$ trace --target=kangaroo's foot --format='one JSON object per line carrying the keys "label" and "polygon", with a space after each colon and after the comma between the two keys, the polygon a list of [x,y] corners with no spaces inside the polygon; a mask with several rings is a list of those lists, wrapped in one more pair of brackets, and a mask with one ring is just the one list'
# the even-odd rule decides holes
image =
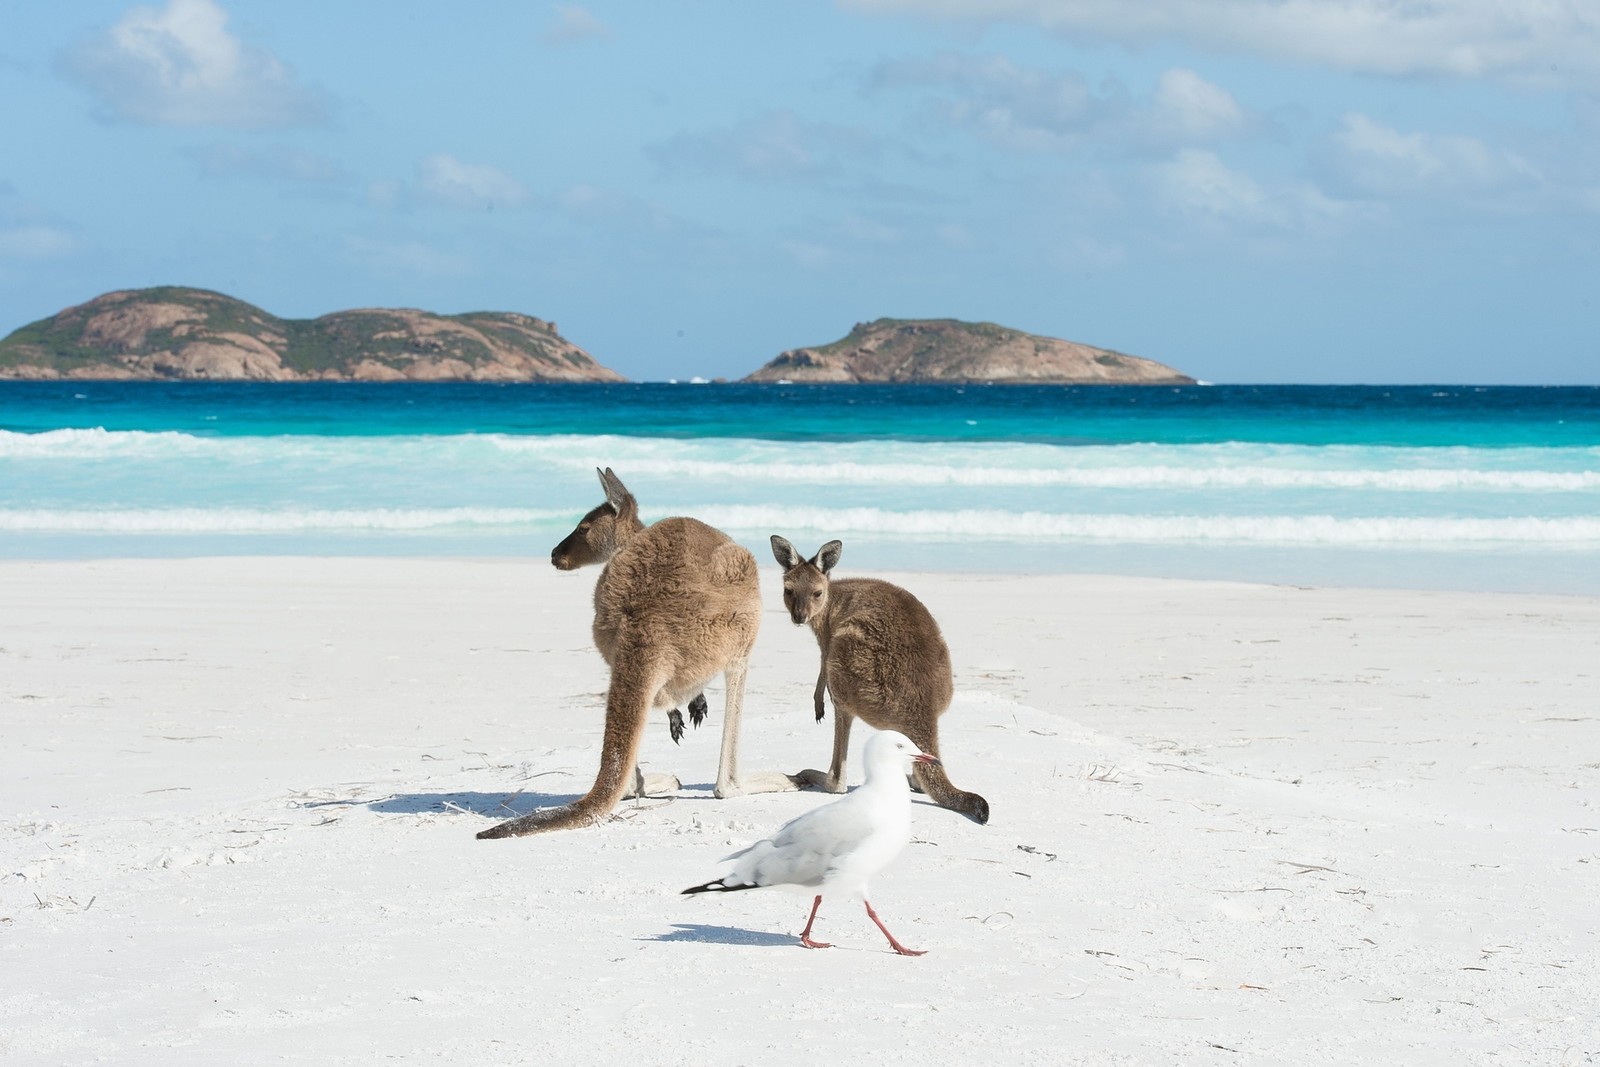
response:
{"label": "kangaroo's foot", "polygon": [[631,784],[623,793],[623,799],[630,799],[675,792],[682,787],[678,778],[672,774],[652,773],[647,775],[636,768]]}
{"label": "kangaroo's foot", "polygon": [[679,744],[685,731],[683,716],[679,709],[675,708],[668,712],[669,731],[672,740],[675,744]]}
{"label": "kangaroo's foot", "polygon": [[789,776],[795,787],[802,789],[808,789],[831,793],[842,793],[846,791],[846,786],[842,779],[836,779],[827,773],[818,769],[806,769]]}
{"label": "kangaroo's foot", "polygon": [[766,772],[741,773],[737,778],[718,781],[713,790],[713,795],[719,799],[726,799],[742,795],[796,790],[801,787],[795,780],[794,776],[781,772],[770,771]]}

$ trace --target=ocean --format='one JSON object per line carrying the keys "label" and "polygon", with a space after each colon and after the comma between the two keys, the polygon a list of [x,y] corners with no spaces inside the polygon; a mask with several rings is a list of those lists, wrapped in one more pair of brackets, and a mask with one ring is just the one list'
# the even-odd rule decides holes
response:
{"label": "ocean", "polygon": [[537,563],[601,496],[594,470],[609,465],[638,497],[645,520],[688,513],[724,529],[769,563],[768,535],[780,532],[808,554],[830,538],[845,542],[840,574],[885,571],[1075,572],[1318,584],[1600,594],[1600,388],[1412,386],[835,386],[653,383],[598,385],[0,382],[0,559],[41,559],[238,554],[528,557]]}

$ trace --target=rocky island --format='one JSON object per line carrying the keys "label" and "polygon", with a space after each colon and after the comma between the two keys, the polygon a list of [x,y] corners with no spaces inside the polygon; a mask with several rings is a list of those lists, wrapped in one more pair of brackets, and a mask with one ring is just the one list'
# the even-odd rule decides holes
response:
{"label": "rocky island", "polygon": [[[555,322],[511,312],[475,312],[447,316],[419,310],[372,308],[338,311],[312,319],[283,319],[229,295],[199,288],[166,286],[110,292],[18,329],[0,341],[0,379],[316,381],[620,382],[628,380],[558,334]],[[827,345],[787,350],[742,380],[746,382],[857,383],[1192,384],[1196,379],[1152,360],[982,322],[882,318],[855,326],[846,337]]]}
{"label": "rocky island", "polygon": [[914,382],[1046,384],[1193,384],[1195,379],[1155,361],[1074,342],[1035,335],[989,323],[972,323],[946,319],[905,320],[884,318],[856,325],[846,337],[825,346],[787,350],[744,379],[749,382],[863,383],[907,383]]}
{"label": "rocky island", "polygon": [[490,312],[442,315],[411,309],[363,309],[342,311],[307,320],[279,318],[244,301],[208,290],[173,286],[111,292],[18,329],[0,341],[0,378],[308,381],[492,381],[496,382],[621,381],[625,379],[558,334],[555,323],[516,313]]}

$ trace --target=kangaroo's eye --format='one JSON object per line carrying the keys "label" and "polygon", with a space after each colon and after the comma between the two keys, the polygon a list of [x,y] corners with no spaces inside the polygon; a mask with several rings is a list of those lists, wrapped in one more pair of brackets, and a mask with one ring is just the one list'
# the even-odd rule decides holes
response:
{"label": "kangaroo's eye", "polygon": [[812,592],[812,599],[817,600],[821,598],[822,594],[821,590],[817,590]]}

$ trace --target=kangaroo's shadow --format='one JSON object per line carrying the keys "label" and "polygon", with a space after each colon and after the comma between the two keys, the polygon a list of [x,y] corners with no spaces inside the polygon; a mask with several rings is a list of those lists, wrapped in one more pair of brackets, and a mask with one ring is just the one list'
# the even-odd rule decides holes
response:
{"label": "kangaroo's shadow", "polygon": [[447,813],[470,813],[496,818],[508,818],[522,815],[540,808],[568,804],[578,799],[581,794],[550,794],[530,792],[513,793],[499,792],[488,793],[468,791],[441,793],[403,793],[370,802],[367,807],[374,812],[402,814]]}
{"label": "kangaroo's shadow", "polygon": [[663,942],[690,942],[762,947],[794,947],[798,942],[796,936],[762,931],[754,931],[731,927],[702,924],[681,924],[674,924],[672,931],[652,937],[637,939],[642,941]]}

